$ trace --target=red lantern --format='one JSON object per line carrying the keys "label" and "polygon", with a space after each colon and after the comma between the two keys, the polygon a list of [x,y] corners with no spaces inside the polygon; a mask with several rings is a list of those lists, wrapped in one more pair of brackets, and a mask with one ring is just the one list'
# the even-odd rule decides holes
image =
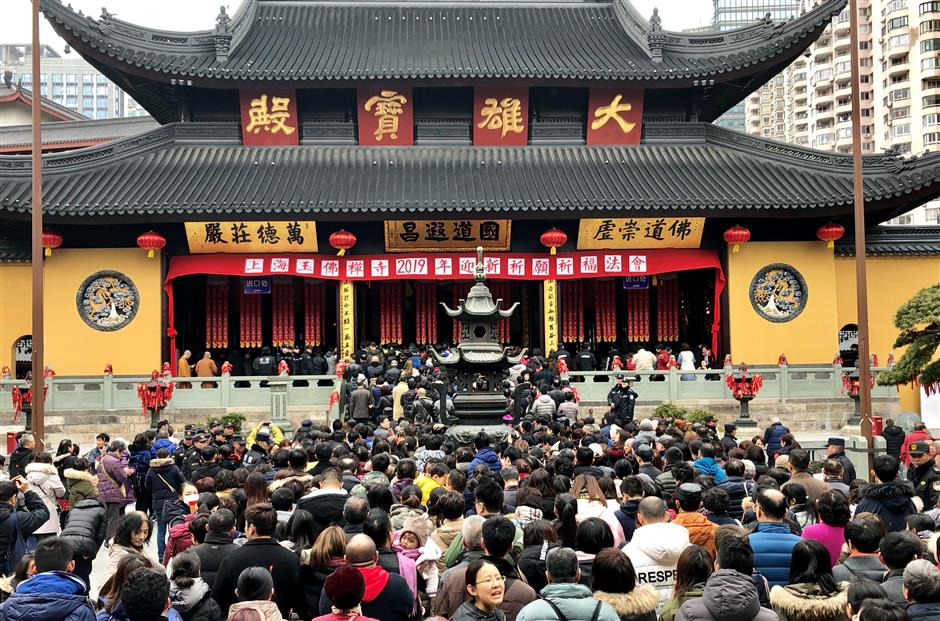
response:
{"label": "red lantern", "polygon": [[137,239],[137,244],[139,248],[146,249],[148,258],[153,258],[154,256],[155,250],[161,249],[165,246],[166,242],[165,238],[161,235],[153,231],[149,231],[141,234]]}
{"label": "red lantern", "polygon": [[732,252],[735,253],[739,252],[741,244],[745,244],[750,240],[751,234],[747,228],[737,225],[736,225],[724,231],[723,238],[727,244],[732,245]]}
{"label": "red lantern", "polygon": [[545,232],[540,237],[540,241],[543,246],[550,248],[550,254],[554,256],[557,252],[557,248],[565,245],[567,241],[567,236],[565,232],[553,227]]}
{"label": "red lantern", "polygon": [[817,229],[816,236],[822,241],[827,242],[827,248],[831,249],[834,248],[834,242],[842,238],[845,231],[844,227],[838,224],[829,222],[829,223],[821,226]]}
{"label": "red lantern", "polygon": [[331,234],[329,238],[329,242],[331,246],[339,250],[338,256],[344,256],[347,250],[348,250],[355,246],[357,239],[355,235],[342,229]]}
{"label": "red lantern", "polygon": [[42,245],[45,250],[44,251],[45,256],[51,256],[53,249],[61,246],[64,241],[64,237],[59,233],[55,231],[47,229],[44,229],[42,233]]}

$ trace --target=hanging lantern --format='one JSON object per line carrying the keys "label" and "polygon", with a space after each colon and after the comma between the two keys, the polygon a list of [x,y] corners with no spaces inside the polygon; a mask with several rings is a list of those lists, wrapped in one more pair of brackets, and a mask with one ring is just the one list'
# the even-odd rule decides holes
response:
{"label": "hanging lantern", "polygon": [[47,229],[44,229],[42,233],[42,245],[45,250],[44,251],[45,256],[51,256],[52,250],[61,246],[64,242],[64,237],[59,233],[55,231]]}
{"label": "hanging lantern", "polygon": [[747,243],[750,240],[751,234],[748,228],[736,225],[724,231],[723,238],[727,244],[732,245],[732,253],[737,253],[740,249],[740,245]]}
{"label": "hanging lantern", "polygon": [[543,233],[540,237],[540,242],[546,247],[550,248],[550,254],[554,256],[557,252],[557,248],[565,245],[567,241],[567,236],[565,232],[553,227]]}
{"label": "hanging lantern", "polygon": [[355,246],[357,239],[355,235],[342,229],[331,234],[329,238],[330,245],[339,250],[338,256],[344,256],[347,250],[348,250]]}
{"label": "hanging lantern", "polygon": [[153,258],[155,255],[155,250],[161,249],[165,246],[166,242],[165,238],[161,235],[153,231],[149,231],[141,234],[137,239],[137,244],[139,248],[146,249],[148,258]]}
{"label": "hanging lantern", "polygon": [[827,242],[827,248],[831,249],[834,248],[834,242],[842,238],[844,235],[845,230],[843,226],[835,223],[830,223],[820,226],[816,232],[817,238],[823,241]]}

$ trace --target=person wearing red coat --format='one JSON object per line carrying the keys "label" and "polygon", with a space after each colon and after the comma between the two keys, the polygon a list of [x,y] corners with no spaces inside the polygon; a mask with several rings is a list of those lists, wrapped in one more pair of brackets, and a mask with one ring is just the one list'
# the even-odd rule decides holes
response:
{"label": "person wearing red coat", "polygon": [[934,442],[930,434],[926,429],[926,424],[920,421],[914,425],[914,430],[905,437],[901,450],[900,458],[905,467],[909,468],[912,464],[909,453],[910,444],[914,442]]}

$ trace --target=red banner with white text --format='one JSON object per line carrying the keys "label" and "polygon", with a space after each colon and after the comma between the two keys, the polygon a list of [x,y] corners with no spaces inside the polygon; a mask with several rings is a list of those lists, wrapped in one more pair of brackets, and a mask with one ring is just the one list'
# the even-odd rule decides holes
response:
{"label": "red banner with white text", "polygon": [[[476,256],[472,253],[420,253],[422,254],[345,256],[305,254],[269,255],[210,254],[171,257],[164,287],[168,297],[168,334],[174,334],[173,279],[194,274],[237,276],[259,276],[286,275],[325,280],[372,281],[386,281],[403,279],[422,280],[472,280],[476,265]],[[501,252],[484,256],[484,268],[488,278],[502,280],[562,280],[653,275],[697,269],[716,269],[714,293],[715,298],[712,349],[717,350],[718,331],[720,323],[720,295],[724,288],[725,279],[717,251],[698,249],[664,249],[640,251],[604,251],[561,253],[551,257],[545,254]],[[171,337],[171,348],[175,346],[175,338]]]}
{"label": "red banner with white text", "polygon": [[[191,274],[211,274],[237,276],[288,275],[327,280],[392,280],[402,278],[432,280],[471,280],[477,263],[474,253],[423,253],[399,255],[374,255],[338,257],[331,255],[221,255],[177,256],[171,258],[167,280]],[[650,275],[694,269],[721,269],[718,254],[715,250],[681,249],[642,251],[605,251],[562,253],[555,255],[502,252],[484,256],[484,268],[488,278],[507,280],[554,279],[559,280]]]}

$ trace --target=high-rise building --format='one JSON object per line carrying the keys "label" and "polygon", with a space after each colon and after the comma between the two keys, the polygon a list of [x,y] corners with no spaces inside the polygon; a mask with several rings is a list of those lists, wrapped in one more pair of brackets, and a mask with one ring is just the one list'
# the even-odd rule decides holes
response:
{"label": "high-rise building", "polygon": [[[768,17],[775,21],[784,21],[791,18],[799,12],[800,0],[714,0],[714,26],[716,30],[723,31],[748,26]],[[715,122],[716,124],[744,132],[747,128],[746,104],[742,102],[732,108]],[[772,84],[761,88],[757,93],[762,96],[765,91],[779,88]]]}
{"label": "high-rise building", "polygon": [[[940,150],[940,2],[913,0],[859,0],[860,83],[862,147],[864,154],[891,150],[902,156]],[[849,154],[852,148],[851,81],[851,21],[847,7],[812,47],[772,82],[773,92],[758,91],[747,98],[747,132],[797,145]],[[890,220],[890,224],[911,225],[940,224],[940,203],[931,203]],[[815,0],[802,0],[800,11],[808,11],[819,2]],[[784,124],[779,124],[782,109]]]}
{"label": "high-rise building", "polygon": [[14,81],[29,90],[38,91],[45,98],[94,119],[123,117],[125,93],[87,62],[78,57],[64,57],[49,46],[43,46],[41,53],[41,66],[42,74],[38,80],[34,80],[31,71],[31,44],[5,44],[0,46],[0,71],[13,71]]}

